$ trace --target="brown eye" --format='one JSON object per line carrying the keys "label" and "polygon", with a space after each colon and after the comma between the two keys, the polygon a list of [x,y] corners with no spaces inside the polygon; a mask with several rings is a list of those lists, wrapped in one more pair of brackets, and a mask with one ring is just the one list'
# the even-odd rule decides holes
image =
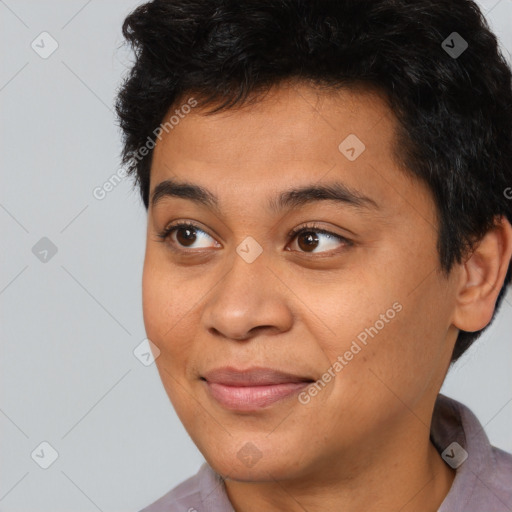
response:
{"label": "brown eye", "polygon": [[194,228],[186,227],[179,227],[176,231],[176,238],[178,242],[182,245],[186,247],[193,244],[196,240],[197,236]]}
{"label": "brown eye", "polygon": [[299,247],[303,250],[307,252],[314,249],[318,246],[319,240],[314,231],[304,231],[298,235],[297,239]]}
{"label": "brown eye", "polygon": [[194,224],[186,222],[181,222],[167,227],[161,232],[157,234],[163,243],[164,241],[177,250],[181,248],[190,248],[194,249],[217,248],[221,245],[211,236],[202,229]]}
{"label": "brown eye", "polygon": [[321,228],[317,228],[316,226],[307,226],[291,232],[289,235],[293,243],[297,245],[298,249],[294,249],[299,252],[313,254],[322,253],[331,253],[338,251],[352,245],[351,240]]}

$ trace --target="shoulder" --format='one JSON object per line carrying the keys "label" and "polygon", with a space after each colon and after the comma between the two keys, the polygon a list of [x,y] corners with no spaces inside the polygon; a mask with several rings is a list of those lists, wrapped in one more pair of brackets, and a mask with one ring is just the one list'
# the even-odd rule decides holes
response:
{"label": "shoulder", "polygon": [[497,496],[508,506],[507,510],[512,509],[512,454],[495,447],[492,447],[492,461],[491,466],[489,469],[489,476],[487,485],[491,485],[496,491]]}
{"label": "shoulder", "polygon": [[157,500],[140,511],[141,512],[194,512],[194,508],[200,507],[200,490],[203,465],[196,474],[183,481]]}
{"label": "shoulder", "polygon": [[204,512],[208,511],[223,512],[234,512],[234,511],[225,491],[224,481],[221,476],[214,471],[205,460],[196,474],[190,477],[175,487],[166,494],[139,512]]}
{"label": "shoulder", "polygon": [[444,460],[456,470],[456,475],[451,489],[438,512],[510,512],[512,508],[512,454],[491,445],[483,427],[471,410],[464,405],[440,394],[436,404],[432,427],[432,439]]}
{"label": "shoulder", "polygon": [[509,512],[512,508],[512,454],[506,452],[495,447],[490,447],[490,452],[489,463],[484,465],[480,468],[475,468],[474,478],[471,483],[468,478],[467,493],[467,499],[464,510],[470,512],[484,510],[490,512]]}

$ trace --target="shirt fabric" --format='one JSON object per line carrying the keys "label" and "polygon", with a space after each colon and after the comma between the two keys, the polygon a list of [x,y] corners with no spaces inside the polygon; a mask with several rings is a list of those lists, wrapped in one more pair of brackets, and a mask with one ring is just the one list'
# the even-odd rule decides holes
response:
{"label": "shirt fabric", "polygon": [[[512,454],[491,446],[483,427],[473,413],[464,405],[439,393],[434,409],[430,437],[434,445],[446,462],[456,470],[456,475],[451,488],[437,512],[512,512]],[[215,472],[208,463],[204,462],[197,473],[181,483],[159,499],[139,512],[235,512],[228,498],[222,477]]]}

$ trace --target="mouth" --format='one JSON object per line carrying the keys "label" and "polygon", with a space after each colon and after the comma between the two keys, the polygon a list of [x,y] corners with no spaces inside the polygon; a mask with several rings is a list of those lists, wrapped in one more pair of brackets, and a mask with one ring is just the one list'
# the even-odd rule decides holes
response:
{"label": "mouth", "polygon": [[210,397],[226,409],[240,411],[256,411],[289,397],[295,394],[315,381],[310,377],[297,375],[268,368],[255,367],[244,370],[239,370],[232,367],[222,367],[206,373],[199,378],[205,383]]}

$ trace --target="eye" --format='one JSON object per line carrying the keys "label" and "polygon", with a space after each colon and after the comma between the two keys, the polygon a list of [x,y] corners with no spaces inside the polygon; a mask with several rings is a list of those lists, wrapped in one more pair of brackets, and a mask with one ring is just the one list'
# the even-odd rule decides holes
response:
{"label": "eye", "polygon": [[289,237],[292,238],[292,242],[296,242],[296,244],[299,248],[299,252],[313,253],[322,252],[320,253],[332,252],[341,246],[351,246],[352,242],[346,238],[321,228],[315,225],[311,225],[307,226],[304,226],[289,233]]}
{"label": "eye", "polygon": [[[346,238],[326,230],[313,224],[292,230],[287,236],[299,247],[298,252],[311,253],[325,253],[334,252],[339,247],[344,247],[351,246],[352,242]],[[176,251],[182,248],[195,249],[201,249],[211,247],[217,248],[222,246],[217,241],[198,226],[190,222],[180,222],[168,226],[161,232],[157,234],[161,241],[170,243]]]}
{"label": "eye", "polygon": [[170,241],[171,244],[181,247],[196,249],[203,248],[208,248],[211,244],[215,247],[220,247],[220,245],[209,235],[195,224],[188,222],[181,222],[166,227],[163,231],[157,234],[161,241]]}

